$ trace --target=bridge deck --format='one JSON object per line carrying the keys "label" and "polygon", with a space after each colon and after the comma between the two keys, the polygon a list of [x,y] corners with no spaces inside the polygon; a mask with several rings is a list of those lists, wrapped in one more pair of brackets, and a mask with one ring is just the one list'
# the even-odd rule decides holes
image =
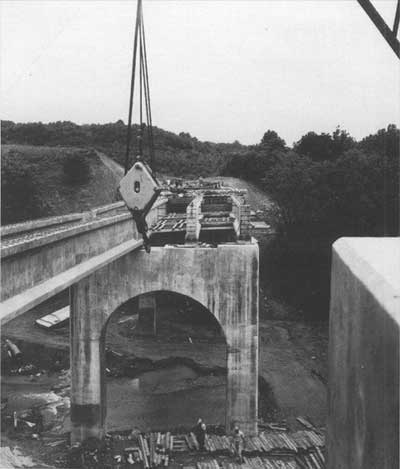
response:
{"label": "bridge deck", "polygon": [[85,231],[85,228],[90,228],[100,221],[108,221],[112,223],[117,220],[120,215],[130,216],[123,202],[119,202],[114,204],[86,212],[64,215],[64,216],[35,220],[22,223],[4,226],[1,230],[1,253],[2,257],[13,254],[21,249],[27,249],[33,246],[41,245],[56,239],[60,239],[65,235],[72,235],[77,231]]}
{"label": "bridge deck", "polygon": [[101,254],[79,264],[31,288],[25,290],[21,293],[1,302],[0,323],[3,324],[22,314],[51,297],[64,290],[88,275],[130,252],[143,246],[143,240],[130,240],[111,249]]}

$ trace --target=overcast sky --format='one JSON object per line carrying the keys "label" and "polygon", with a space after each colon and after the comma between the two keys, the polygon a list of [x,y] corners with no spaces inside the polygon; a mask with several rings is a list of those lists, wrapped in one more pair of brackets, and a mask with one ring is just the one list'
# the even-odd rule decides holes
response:
{"label": "overcast sky", "polygon": [[[154,125],[176,132],[185,131],[203,140],[257,143],[267,129],[275,129],[290,145],[308,131],[331,132],[338,124],[359,139],[391,123],[400,124],[400,67],[398,59],[355,0],[318,1],[226,0],[144,0],[144,10]],[[69,120],[80,123],[127,121],[133,34],[136,6],[135,0],[83,1],[14,1],[1,0],[1,102],[2,118],[21,122]],[[374,0],[375,4],[389,24],[393,24],[395,1]]]}

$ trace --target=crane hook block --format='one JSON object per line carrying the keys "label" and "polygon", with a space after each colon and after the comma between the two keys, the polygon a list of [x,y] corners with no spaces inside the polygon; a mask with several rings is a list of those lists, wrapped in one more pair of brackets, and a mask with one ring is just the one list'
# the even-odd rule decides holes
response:
{"label": "crane hook block", "polygon": [[149,254],[150,250],[150,240],[148,234],[148,226],[146,221],[146,217],[161,191],[161,189],[152,173],[150,168],[144,162],[137,161],[129,171],[122,179],[119,186],[120,193],[128,208],[131,213],[136,225],[138,233],[142,235],[145,249]]}
{"label": "crane hook block", "polygon": [[119,186],[119,191],[129,210],[137,213],[141,213],[145,216],[151,208],[161,190],[149,167],[143,161],[137,161],[129,171],[122,179]]}

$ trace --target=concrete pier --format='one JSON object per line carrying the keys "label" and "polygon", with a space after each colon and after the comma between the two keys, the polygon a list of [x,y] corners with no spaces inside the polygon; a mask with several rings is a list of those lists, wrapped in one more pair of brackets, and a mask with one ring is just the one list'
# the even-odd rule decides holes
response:
{"label": "concrete pier", "polygon": [[134,251],[114,261],[71,287],[71,342],[72,393],[71,400],[72,442],[79,442],[90,436],[103,437],[105,429],[106,400],[103,369],[104,341],[107,322],[113,312],[128,299],[147,293],[162,291],[171,291],[194,299],[208,309],[216,318],[224,332],[227,343],[227,382],[226,425],[228,432],[237,423],[247,435],[257,432],[258,364],[258,246],[256,242],[223,244],[216,247],[154,247],[149,255],[144,250]]}
{"label": "concrete pier", "polygon": [[75,441],[82,441],[89,437],[102,437],[105,433],[102,425],[105,416],[103,403],[104,395],[104,388],[103,373],[105,353],[104,341],[94,324],[97,316],[87,314],[90,310],[91,299],[87,294],[90,290],[90,277],[73,286],[70,291],[71,317],[71,394],[72,398],[71,413],[72,432]]}

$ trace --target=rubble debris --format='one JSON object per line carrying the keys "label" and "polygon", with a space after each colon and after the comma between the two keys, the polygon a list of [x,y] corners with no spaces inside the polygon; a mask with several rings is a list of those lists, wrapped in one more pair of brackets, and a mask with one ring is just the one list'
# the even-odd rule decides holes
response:
{"label": "rubble debris", "polygon": [[15,359],[16,360],[21,360],[22,358],[22,353],[18,347],[18,346],[8,339],[5,339],[5,342],[7,351],[7,355],[11,358]]}
{"label": "rubble debris", "polygon": [[11,370],[11,374],[28,375],[34,375],[38,372],[38,368],[35,365],[31,364],[25,364],[27,365],[18,366],[20,367]]}
{"label": "rubble debris", "polygon": [[18,448],[11,449],[7,446],[8,447],[0,447],[0,461],[2,469],[11,469],[20,468],[35,467],[36,465],[30,457],[23,456],[20,452]]}
{"label": "rubble debris", "polygon": [[79,444],[75,444],[70,447],[70,448],[68,452],[68,465],[71,469],[80,468],[82,467],[84,461],[83,460],[83,455],[82,446]]}
{"label": "rubble debris", "polygon": [[57,440],[55,441],[51,441],[45,444],[45,446],[47,446],[54,447],[59,446],[65,443],[65,440]]}

